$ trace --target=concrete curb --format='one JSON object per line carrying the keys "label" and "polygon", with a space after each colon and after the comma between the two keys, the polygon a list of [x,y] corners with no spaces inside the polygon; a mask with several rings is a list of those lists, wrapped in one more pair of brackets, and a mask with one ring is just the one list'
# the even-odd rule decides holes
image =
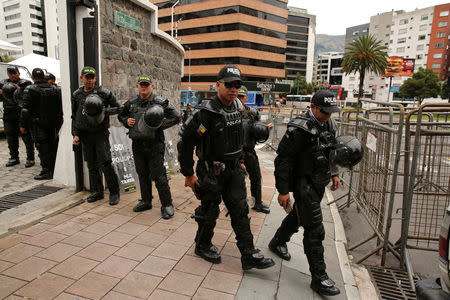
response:
{"label": "concrete curb", "polygon": [[84,192],[74,193],[74,189],[66,187],[54,193],[33,200],[16,207],[6,210],[0,214],[0,238],[20,230],[24,228],[38,223],[44,219],[62,212],[70,208],[78,205],[84,202],[84,199],[88,193]]}

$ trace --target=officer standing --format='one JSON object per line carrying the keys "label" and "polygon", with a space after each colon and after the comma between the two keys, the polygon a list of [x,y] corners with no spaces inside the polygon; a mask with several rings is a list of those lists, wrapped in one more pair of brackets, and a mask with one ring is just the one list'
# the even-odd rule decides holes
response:
{"label": "officer standing", "polygon": [[[254,199],[254,205],[252,209],[268,214],[270,210],[268,206],[262,202],[262,196],[261,173],[258,157],[255,150],[255,146],[257,141],[257,136],[254,135],[262,132],[262,135],[266,134],[268,139],[269,130],[274,126],[272,124],[266,125],[260,123],[260,116],[258,110],[244,105],[248,99],[248,91],[246,87],[242,86],[239,91],[238,98],[243,105],[243,124],[244,134],[243,155],[243,159],[242,161],[249,176],[251,188],[251,194]],[[263,128],[258,127],[256,126],[261,124]],[[260,130],[258,133],[254,130]],[[259,121],[259,124],[255,123]]]}
{"label": "officer standing", "polygon": [[324,258],[324,249],[322,243],[325,233],[320,203],[325,191],[325,186],[332,180],[331,190],[336,190],[340,184],[336,169],[330,164],[329,155],[336,143],[335,137],[336,125],[335,121],[330,118],[332,113],[339,111],[333,94],[326,90],[320,90],[312,96],[311,106],[305,114],[290,121],[286,132],[279,145],[275,162],[275,173],[276,187],[279,193],[278,203],[286,209],[289,205],[290,199],[289,191],[293,192],[295,202],[293,208],[285,218],[269,244],[269,249],[283,259],[290,260],[290,255],[286,244],[294,233],[298,232],[299,226],[303,226],[304,230],[303,244],[312,277],[311,288],[318,293],[324,295],[335,295],[341,293],[333,281],[327,276]]}
{"label": "officer standing", "polygon": [[[19,146],[19,139],[20,127],[28,127],[28,124],[20,124],[20,113],[21,109],[18,103],[22,101],[23,90],[29,85],[33,83],[24,79],[20,79],[20,74],[18,68],[15,66],[8,66],[7,71],[8,79],[5,79],[0,82],[0,95],[3,99],[3,117],[5,133],[7,139],[10,157],[5,167],[10,167],[20,163],[18,150]],[[27,156],[25,167],[28,168],[34,166],[35,162],[34,153],[34,145],[29,131],[26,133],[21,135],[26,148]]]}
{"label": "officer standing", "polygon": [[[222,198],[230,216],[233,229],[236,235],[237,245],[241,253],[242,269],[247,270],[253,268],[264,269],[274,265],[273,259],[266,258],[254,247],[248,214],[248,205],[246,199],[245,174],[240,164],[243,142],[242,115],[242,103],[237,99],[238,91],[242,84],[241,73],[237,67],[230,65],[223,67],[218,74],[216,83],[217,95],[211,100],[203,100],[196,108],[192,117],[187,120],[180,132],[181,139],[178,144],[179,161],[181,166],[181,171],[185,177],[185,185],[192,189],[201,202],[200,206],[195,210],[194,218],[199,225],[195,239],[196,244],[195,253],[207,261],[214,263],[221,263],[221,258],[211,241],[214,234],[214,228],[220,212],[219,205]],[[196,168],[196,178],[193,168],[194,164],[193,155],[194,148],[199,159]]]}
{"label": "officer standing", "polygon": [[118,116],[119,121],[129,130],[128,134],[132,141],[133,156],[137,173],[139,177],[141,196],[141,200],[132,210],[136,212],[147,210],[152,208],[152,180],[155,181],[162,207],[161,208],[162,217],[169,220],[174,214],[174,210],[164,162],[165,147],[163,130],[171,127],[179,123],[181,118],[175,107],[169,101],[157,96],[152,92],[154,87],[149,76],[140,76],[136,85],[139,94],[127,101],[124,105],[122,110]]}
{"label": "officer standing", "polygon": [[87,199],[88,202],[94,202],[104,198],[104,188],[102,178],[103,171],[110,192],[109,201],[110,205],[114,205],[118,204],[120,197],[119,183],[118,176],[112,165],[112,162],[109,139],[109,116],[118,113],[120,109],[120,105],[111,91],[103,87],[97,87],[95,83],[97,79],[96,74],[96,70],[92,67],[87,66],[82,69],[80,78],[84,84],[72,94],[72,126],[73,144],[77,145],[81,142],[83,150],[83,155],[88,167],[91,192]]}
{"label": "officer standing", "polygon": [[[57,136],[63,122],[62,99],[60,90],[46,81],[43,70],[39,68],[35,68],[32,72],[32,79],[35,83],[30,85],[24,90],[23,97],[23,105],[21,113],[21,124],[31,124],[30,129],[32,138],[38,151],[42,169],[40,173],[33,178],[36,180],[52,179],[55,165],[57,145]],[[27,129],[21,126],[20,130],[22,134],[26,133]]]}

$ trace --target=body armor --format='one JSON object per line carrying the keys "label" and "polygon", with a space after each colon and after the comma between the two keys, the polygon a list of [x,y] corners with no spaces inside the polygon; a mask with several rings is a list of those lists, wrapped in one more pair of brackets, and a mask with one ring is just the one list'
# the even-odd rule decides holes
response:
{"label": "body armor", "polygon": [[306,175],[311,178],[312,181],[316,187],[324,187],[329,183],[331,176],[330,163],[329,156],[336,143],[335,136],[335,131],[336,125],[334,120],[330,119],[324,124],[319,124],[309,112],[304,115],[296,118],[289,122],[288,129],[289,127],[304,131],[309,137],[309,144],[304,146],[304,151],[298,155],[299,159],[293,175]]}
{"label": "body armor", "polygon": [[200,111],[203,110],[210,112],[214,115],[214,119],[210,121],[210,126],[209,131],[197,149],[197,154],[200,159],[210,161],[218,161],[238,159],[241,155],[243,144],[243,139],[242,108],[242,104],[237,100],[234,101],[233,108],[229,110],[223,107],[217,99],[217,102],[211,100],[204,100],[198,108]]}
{"label": "body armor", "polygon": [[[0,98],[3,98],[3,102],[4,114],[3,119],[18,119],[20,112],[20,108],[18,104],[22,99],[23,90],[32,83],[27,80],[23,79],[19,79],[19,81],[13,83],[10,79],[6,79],[0,82],[0,88],[2,91],[2,95]],[[16,83],[20,87],[16,89]]]}
{"label": "body armor", "polygon": [[36,124],[43,127],[48,128],[56,127],[60,125],[61,113],[59,110],[61,107],[61,96],[58,89],[54,86],[45,82],[39,82],[29,86],[24,91],[24,109],[23,116],[28,109],[31,114],[31,121]]}

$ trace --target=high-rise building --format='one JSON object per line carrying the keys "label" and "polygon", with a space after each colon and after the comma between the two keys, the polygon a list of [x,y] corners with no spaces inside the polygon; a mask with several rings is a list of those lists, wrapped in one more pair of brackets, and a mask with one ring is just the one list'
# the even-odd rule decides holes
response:
{"label": "high-rise building", "polygon": [[307,13],[307,10],[294,7],[288,7],[289,13],[287,23],[287,33],[286,38],[287,42],[286,55],[286,75],[287,79],[295,79],[298,73],[305,78],[307,82],[311,82],[313,75],[313,65],[314,57],[315,37],[316,17]]}
{"label": "high-rise building", "polygon": [[34,53],[43,55],[47,54],[46,46],[45,25],[42,7],[40,0],[4,0],[1,2],[2,18],[0,21],[1,30],[0,31],[0,39],[4,40],[18,46],[22,47],[24,54]]}
{"label": "high-rise building", "polygon": [[335,86],[342,86],[342,80],[343,76],[341,64],[342,64],[343,52],[328,52],[326,53],[322,53],[318,55],[317,66],[317,75],[316,84],[330,86],[330,87]]}
{"label": "high-rise building", "polygon": [[369,32],[369,23],[365,23],[367,24],[363,24],[347,28],[346,29],[345,44],[345,48],[351,43],[359,37],[363,35],[367,35]]}
{"label": "high-rise building", "polygon": [[449,15],[450,7],[450,3],[435,6],[428,50],[428,54],[426,66],[431,69],[437,72],[441,81],[443,81],[450,76],[450,13]]}
{"label": "high-rise building", "polygon": [[186,50],[184,76],[181,89],[192,89],[204,92],[214,92],[216,76],[221,67],[227,64],[234,64],[241,69],[244,81],[272,81],[277,78],[285,78],[287,17],[288,18],[287,0],[266,0],[262,1],[252,0],[213,1],[197,0],[187,0],[173,7],[176,3],[163,0],[151,0],[154,4],[158,6],[159,28],[168,33],[176,35]]}

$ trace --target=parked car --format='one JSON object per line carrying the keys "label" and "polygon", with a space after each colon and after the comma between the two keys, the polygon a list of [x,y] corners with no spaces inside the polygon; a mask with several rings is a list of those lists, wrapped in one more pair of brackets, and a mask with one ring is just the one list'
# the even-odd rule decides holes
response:
{"label": "parked car", "polygon": [[[23,66],[15,65],[19,69],[20,75],[22,79],[26,79],[31,81],[31,74],[27,68]],[[0,63],[0,80],[6,79],[7,77],[7,67],[15,64],[9,64],[1,62]],[[4,132],[3,115],[3,104],[1,104],[0,109],[0,132]],[[2,103],[3,99],[0,95],[0,103],[1,101]]]}
{"label": "parked car", "polygon": [[417,299],[422,300],[439,300],[450,299],[450,254],[449,250],[450,235],[449,237],[450,229],[450,206],[448,206],[441,227],[439,239],[439,263],[440,277],[436,278],[430,278],[418,281],[416,284],[416,291]]}

